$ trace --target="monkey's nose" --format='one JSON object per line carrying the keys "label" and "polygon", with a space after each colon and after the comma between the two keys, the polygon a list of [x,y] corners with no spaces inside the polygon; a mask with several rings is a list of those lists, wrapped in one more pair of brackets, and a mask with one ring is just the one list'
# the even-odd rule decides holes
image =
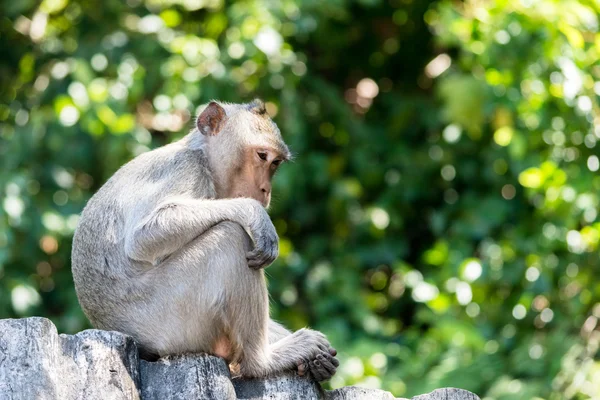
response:
{"label": "monkey's nose", "polygon": [[269,184],[265,184],[258,187],[260,188],[260,189],[263,194],[263,195],[269,196],[271,191],[271,186]]}

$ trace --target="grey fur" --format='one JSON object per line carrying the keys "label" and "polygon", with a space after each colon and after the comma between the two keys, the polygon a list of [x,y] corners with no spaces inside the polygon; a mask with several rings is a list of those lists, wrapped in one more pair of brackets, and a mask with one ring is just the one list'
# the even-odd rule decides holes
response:
{"label": "grey fur", "polygon": [[304,366],[300,372],[310,371],[317,380],[328,379],[335,371],[334,351],[322,333],[307,329],[292,333],[269,319],[267,289],[263,269],[249,268],[248,264],[264,267],[270,264],[278,255],[278,237],[268,214],[258,201],[248,198],[224,199],[218,195],[235,166],[230,159],[246,144],[274,143],[289,153],[274,123],[267,117],[253,113],[247,105],[222,104],[228,117],[221,132],[213,137],[203,135],[196,129],[179,141],[138,156],[115,173],[88,203],[83,212],[73,240],[72,265],[77,295],[86,314],[95,327],[127,333],[135,338],[144,353],[160,356],[185,353],[212,352],[216,343],[225,336],[230,342],[230,362],[242,376],[259,377]]}

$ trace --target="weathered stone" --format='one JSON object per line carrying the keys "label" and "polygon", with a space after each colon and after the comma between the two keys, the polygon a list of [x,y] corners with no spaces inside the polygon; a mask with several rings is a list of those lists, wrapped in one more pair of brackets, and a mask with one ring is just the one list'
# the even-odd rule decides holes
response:
{"label": "weathered stone", "polygon": [[445,388],[441,389],[438,389],[428,394],[416,396],[411,399],[413,400],[480,400],[480,398],[472,393],[468,391],[462,389],[452,388]]}
{"label": "weathered stone", "polygon": [[74,385],[70,388],[77,386],[77,393],[82,395],[73,398],[89,399],[100,398],[139,399],[139,386],[140,378],[138,365],[139,363],[137,347],[131,337],[118,332],[112,332],[93,330],[87,330],[75,335],[60,335],[63,349],[63,355],[66,359],[66,363],[74,362],[77,374],[72,375]]}
{"label": "weathered stone", "polygon": [[223,359],[207,355],[183,355],[163,358],[155,362],[149,362],[142,360],[140,364],[141,369],[142,395],[143,399],[153,400],[174,399],[180,400],[207,399],[221,399],[225,400],[236,399],[235,391],[231,381],[229,368]]}
{"label": "weathered stone", "polygon": [[251,400],[267,399],[278,400],[290,400],[321,399],[323,396],[323,391],[318,384],[306,377],[297,376],[294,372],[282,375],[260,379],[247,379],[237,378],[233,380],[236,394],[238,399]]}
{"label": "weathered stone", "polygon": [[137,347],[131,338],[118,332],[106,332],[94,330],[84,331],[76,335],[59,335],[54,325],[47,319],[34,317],[20,320],[12,319],[0,320],[0,399],[92,399],[97,398],[126,399],[140,399]]}
{"label": "weathered stone", "polygon": [[358,387],[350,386],[326,392],[325,400],[407,400],[405,399],[396,399],[391,393],[381,390],[373,389],[369,389]]}
{"label": "weathered stone", "polygon": [[[207,355],[187,355],[167,357],[154,362],[139,360],[137,347],[131,338],[121,333],[96,330],[87,330],[75,335],[59,335],[54,325],[46,318],[33,318],[0,320],[0,400],[58,399],[63,400],[91,400],[100,399],[123,400],[213,399],[220,400],[243,399],[298,400],[302,399],[335,400],[395,400],[390,393],[378,390],[355,387],[347,387],[331,391],[323,391],[319,385],[306,377],[300,377],[292,373],[261,379],[231,379],[229,368],[222,359]],[[411,400],[480,400],[476,395],[464,390],[448,388],[437,390],[429,394],[415,397]]]}

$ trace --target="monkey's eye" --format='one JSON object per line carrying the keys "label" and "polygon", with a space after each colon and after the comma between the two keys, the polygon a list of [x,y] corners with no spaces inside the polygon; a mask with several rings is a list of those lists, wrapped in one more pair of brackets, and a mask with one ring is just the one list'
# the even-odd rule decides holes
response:
{"label": "monkey's eye", "polygon": [[267,153],[263,152],[259,152],[257,153],[260,159],[264,161],[268,160],[267,159]]}
{"label": "monkey's eye", "polygon": [[280,165],[282,161],[278,159],[275,160],[271,163],[275,166],[279,166]]}

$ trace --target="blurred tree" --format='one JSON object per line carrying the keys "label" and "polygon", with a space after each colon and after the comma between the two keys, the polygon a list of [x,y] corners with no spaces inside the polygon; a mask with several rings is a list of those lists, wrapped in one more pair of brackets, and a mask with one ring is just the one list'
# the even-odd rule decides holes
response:
{"label": "blurred tree", "polygon": [[69,268],[71,236],[85,202],[119,166],[138,154],[181,137],[188,131],[197,106],[214,98],[237,102],[262,96],[298,158],[278,174],[271,213],[281,238],[281,257],[268,271],[275,316],[294,329],[308,324],[327,333],[341,351],[342,367],[330,386],[357,384],[388,389],[403,397],[443,386],[463,387],[491,399],[596,399],[600,390],[599,336],[600,296],[598,247],[600,240],[600,165],[597,147],[600,136],[600,38],[597,1],[522,0],[421,2],[412,0],[311,1],[127,0],[23,0],[0,2],[0,232],[0,317],[42,315],[51,318],[63,332],[71,332],[90,327],[77,304]]}

